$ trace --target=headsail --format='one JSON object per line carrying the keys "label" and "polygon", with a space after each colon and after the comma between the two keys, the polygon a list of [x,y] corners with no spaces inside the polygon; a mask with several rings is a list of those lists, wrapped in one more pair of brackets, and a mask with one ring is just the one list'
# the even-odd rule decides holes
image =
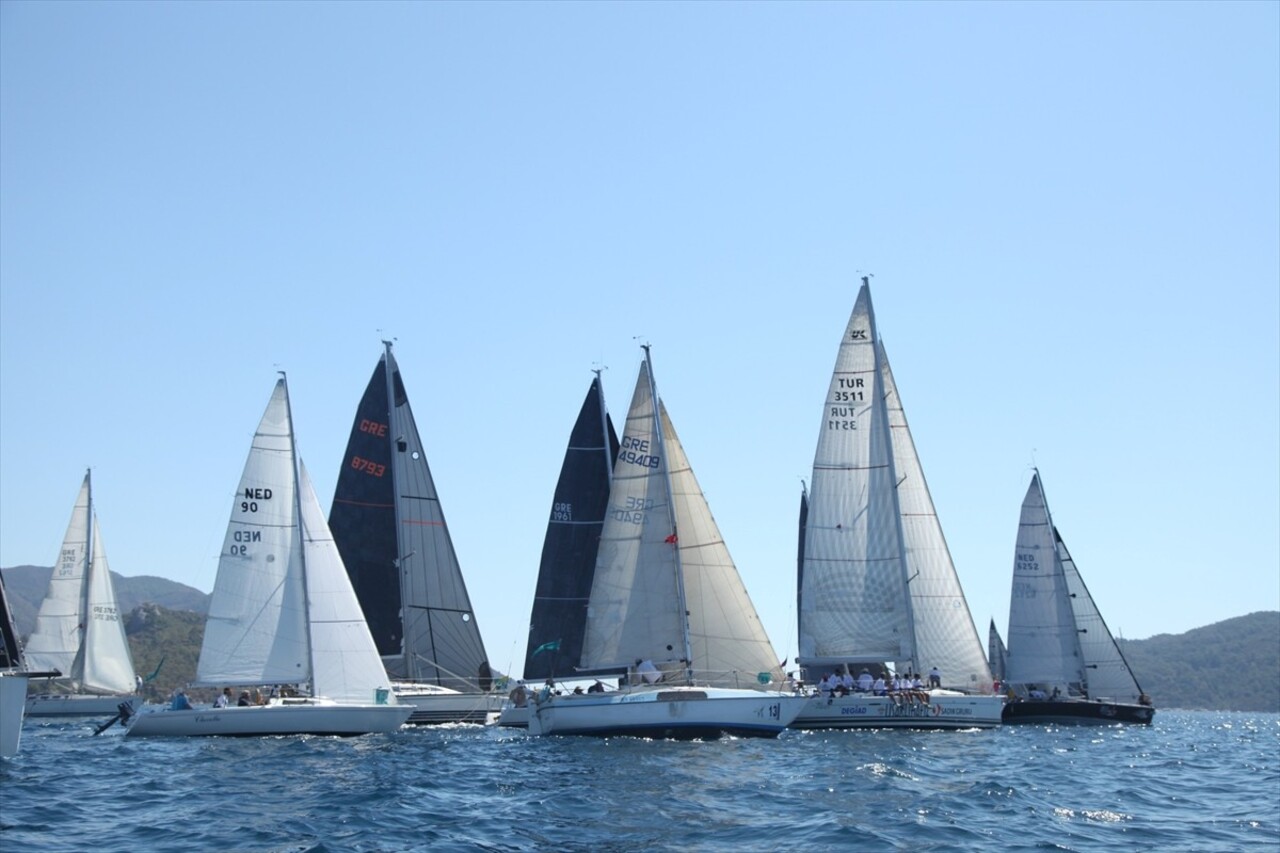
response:
{"label": "headsail", "polygon": [[301,535],[304,554],[314,694],[340,702],[367,703],[374,701],[378,690],[387,691],[388,701],[394,701],[389,694],[390,683],[362,613],[305,466],[299,461]]}
{"label": "headsail", "polygon": [[24,667],[22,648],[8,602],[2,575],[0,575],[0,670],[12,670]]}
{"label": "headsail", "polygon": [[525,678],[536,679],[580,673],[588,603],[608,500],[613,466],[618,453],[619,442],[605,405],[600,377],[597,371],[582,405],[569,440],[553,500],[546,533],[531,616],[529,637],[523,671]]}
{"label": "headsail", "polygon": [[1090,698],[1132,703],[1140,702],[1143,695],[1142,689],[1100,613],[1063,541],[1055,527],[1054,534],[1069,593],[1084,666],[1087,691]]}
{"label": "headsail", "polygon": [[1006,675],[1007,649],[992,619],[989,626],[988,645],[989,665],[994,678],[1004,682]]}
{"label": "headsail", "polygon": [[483,691],[489,688],[490,671],[487,657],[404,386],[389,342],[359,404],[328,522],[389,674],[394,678],[428,682],[463,691]]}
{"label": "headsail", "polygon": [[934,506],[883,344],[877,342],[892,445],[897,497],[916,654],[914,665],[917,672],[938,667],[948,685],[979,693],[989,693],[992,677]]}

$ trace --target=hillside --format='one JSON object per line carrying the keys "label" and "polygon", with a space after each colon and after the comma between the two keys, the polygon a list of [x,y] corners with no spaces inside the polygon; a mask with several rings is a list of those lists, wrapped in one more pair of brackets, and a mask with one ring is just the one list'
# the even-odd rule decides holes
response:
{"label": "hillside", "polygon": [[[111,572],[112,579],[122,613],[130,613],[141,604],[155,604],[172,611],[189,611],[202,615],[208,611],[209,595],[191,587],[163,578],[151,576],[127,577]],[[38,608],[47,590],[52,568],[26,565],[1,569],[9,603],[19,634],[25,637],[34,629]]]}
{"label": "hillside", "polygon": [[1144,640],[1120,640],[1121,648],[1144,689],[1160,708],[1280,712],[1280,611],[1262,611],[1224,621],[1176,635],[1161,634]]}

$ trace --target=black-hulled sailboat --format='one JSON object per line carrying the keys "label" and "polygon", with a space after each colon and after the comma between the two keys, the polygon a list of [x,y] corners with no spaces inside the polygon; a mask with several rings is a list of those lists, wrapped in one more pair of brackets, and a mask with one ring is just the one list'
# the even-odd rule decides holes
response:
{"label": "black-hulled sailboat", "polygon": [[1012,700],[1004,706],[1003,723],[1065,724],[1151,723],[1155,710],[1149,697],[1144,693],[1098,609],[1051,518],[1037,470],[1023,502],[1016,545],[1004,677]]}
{"label": "black-hulled sailboat", "polygon": [[399,702],[416,706],[409,723],[487,722],[501,707],[502,695],[492,691],[493,681],[488,659],[391,344],[384,340],[385,348],[358,406],[335,492],[329,523]]}
{"label": "black-hulled sailboat", "polygon": [[[600,537],[608,504],[612,471],[620,445],[605,404],[600,374],[597,370],[573,427],[552,502],[532,610],[523,675],[527,681],[562,680],[604,673],[581,670],[581,657],[586,620]],[[498,720],[501,726],[527,727],[529,711],[527,692],[521,683],[513,691]]]}

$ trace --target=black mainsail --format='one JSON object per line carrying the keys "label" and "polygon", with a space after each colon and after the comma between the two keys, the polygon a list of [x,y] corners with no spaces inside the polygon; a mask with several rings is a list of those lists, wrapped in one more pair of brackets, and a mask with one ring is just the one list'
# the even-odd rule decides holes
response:
{"label": "black mainsail", "polygon": [[491,687],[491,674],[486,654],[403,383],[389,342],[384,342],[386,348],[359,403],[337,484],[329,524],[387,671],[393,679],[429,683],[465,692],[485,692]]}
{"label": "black mainsail", "polygon": [[529,638],[523,672],[527,680],[586,674],[578,670],[600,535],[608,505],[612,470],[620,445],[605,405],[600,377],[597,370],[573,428],[552,503],[531,616]]}

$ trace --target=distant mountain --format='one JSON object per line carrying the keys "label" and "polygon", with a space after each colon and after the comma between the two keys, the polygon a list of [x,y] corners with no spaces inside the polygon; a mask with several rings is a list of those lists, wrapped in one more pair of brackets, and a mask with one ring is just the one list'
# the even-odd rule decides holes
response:
{"label": "distant mountain", "polygon": [[[194,612],[202,616],[207,613],[210,596],[194,588],[163,578],[151,576],[126,577],[112,572],[112,579],[122,613],[128,613],[143,604],[155,604],[170,610]],[[19,634],[25,637],[34,629],[38,609],[47,591],[53,568],[26,565],[1,569],[9,603]]]}
{"label": "distant mountain", "polygon": [[1262,611],[1216,623],[1177,635],[1162,634],[1143,640],[1120,640],[1119,644],[1145,692],[1151,696],[1158,708],[1280,712],[1280,611]]}

